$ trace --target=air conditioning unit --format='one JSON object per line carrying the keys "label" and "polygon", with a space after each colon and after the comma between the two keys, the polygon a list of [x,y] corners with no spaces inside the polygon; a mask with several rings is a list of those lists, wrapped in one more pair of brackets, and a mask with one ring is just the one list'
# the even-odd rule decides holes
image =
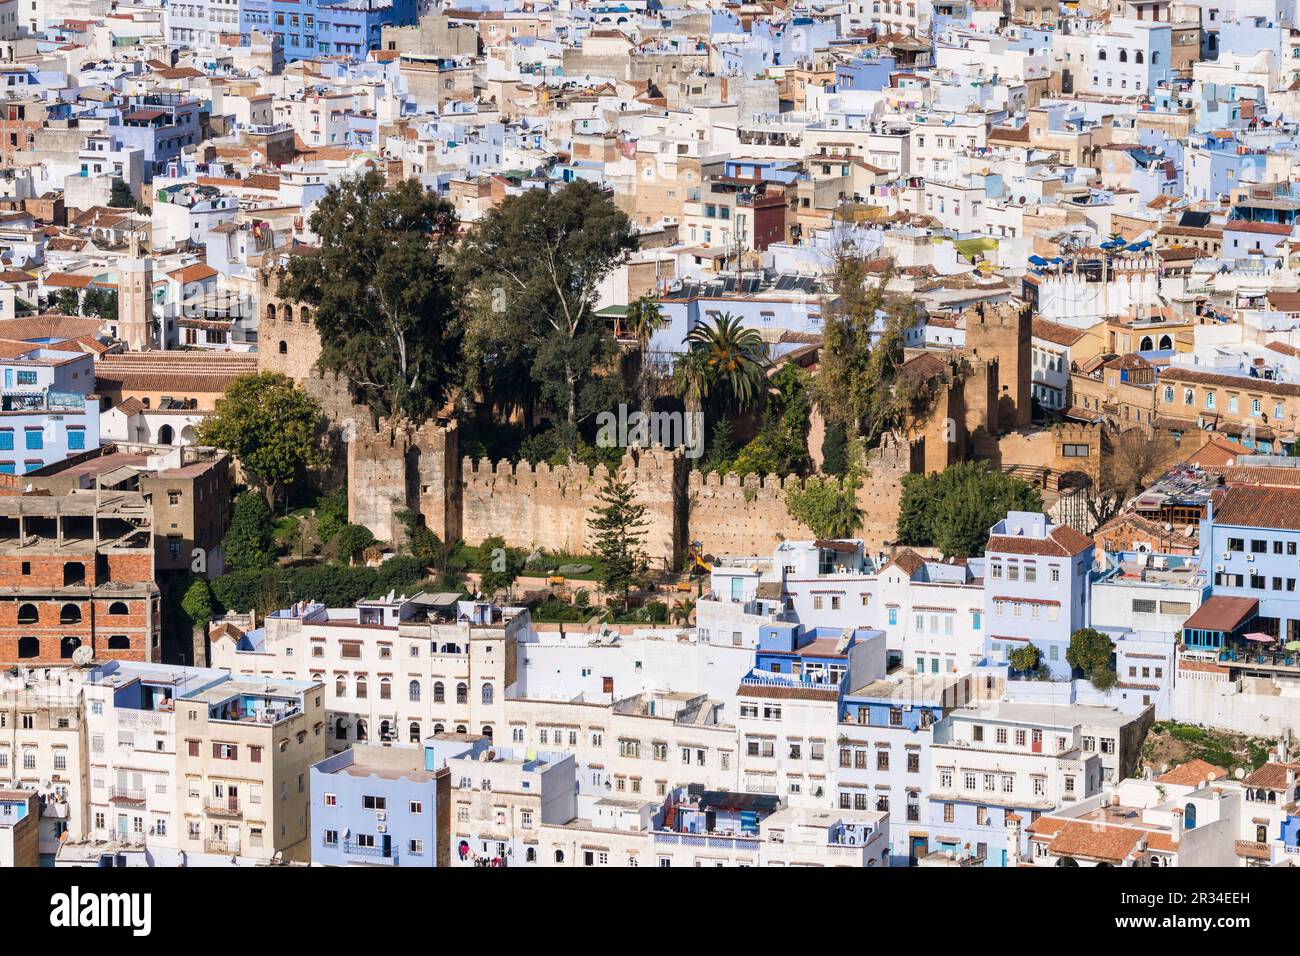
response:
{"label": "air conditioning unit", "polygon": [[1223,560],[1231,560],[1231,552],[1224,552],[1222,555]]}
{"label": "air conditioning unit", "polygon": [[1216,565],[1215,567],[1215,571],[1218,572],[1223,572],[1224,570],[1224,566],[1222,565]]}
{"label": "air conditioning unit", "polygon": [[386,821],[386,811],[379,811],[376,815],[377,820],[382,821]]}
{"label": "air conditioning unit", "polygon": [[1252,554],[1246,556],[1247,562],[1252,563],[1255,561],[1255,556]]}
{"label": "air conditioning unit", "polygon": [[377,832],[382,834],[386,832],[386,824],[377,824]]}

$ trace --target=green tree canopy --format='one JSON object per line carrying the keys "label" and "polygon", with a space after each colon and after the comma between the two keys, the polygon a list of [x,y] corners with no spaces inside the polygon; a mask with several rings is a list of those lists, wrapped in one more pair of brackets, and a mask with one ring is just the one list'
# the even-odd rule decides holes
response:
{"label": "green tree canopy", "polygon": [[594,541],[595,553],[603,559],[601,582],[607,593],[620,595],[624,609],[628,606],[630,589],[636,576],[646,565],[648,559],[643,547],[648,523],[645,506],[635,502],[632,486],[615,473],[611,473],[599,494],[600,504],[594,508],[588,526]]}
{"label": "green tree canopy", "polygon": [[958,464],[928,476],[904,475],[897,530],[898,542],[903,544],[938,547],[946,556],[967,557],[982,555],[988,538],[989,529],[1011,511],[1042,511],[1042,501],[1040,492],[1021,480],[990,469],[986,463],[970,461]]}
{"label": "green tree canopy", "polygon": [[578,179],[555,192],[536,188],[510,197],[488,212],[463,244],[457,263],[468,292],[467,363],[471,384],[493,408],[523,410],[529,423],[536,404],[573,428],[596,409],[607,408],[618,387],[616,348],[611,327],[594,313],[599,284],[636,244],[632,224],[600,187]]}
{"label": "green tree canopy", "polygon": [[786,493],[786,504],[789,515],[807,526],[817,538],[844,539],[853,537],[863,524],[863,513],[857,502],[856,494],[861,479],[851,472],[845,479],[829,478],[808,478],[801,487],[790,487]]}
{"label": "green tree canopy", "polygon": [[847,426],[843,421],[826,423],[822,446],[822,472],[828,475],[841,476],[845,474],[849,464]]}
{"label": "green tree canopy", "polygon": [[112,181],[110,195],[108,202],[109,208],[134,208],[136,204],[135,198],[126,184],[121,178],[114,178]]}
{"label": "green tree canopy", "polygon": [[807,450],[810,404],[808,393],[808,373],[795,365],[787,363],[771,377],[768,396],[758,434],[738,452],[734,460],[720,467],[743,476],[753,473],[778,475],[805,474],[810,466]]}
{"label": "green tree canopy", "polygon": [[1008,656],[1008,661],[1013,669],[1022,673],[1029,674],[1036,674],[1040,666],[1042,657],[1040,649],[1030,642],[1010,652]]}
{"label": "green tree canopy", "polygon": [[1114,654],[1114,644],[1106,634],[1089,627],[1077,629],[1072,635],[1066,653],[1067,662],[1084,673],[1090,679],[1099,672],[1110,670],[1112,658]]}
{"label": "green tree canopy", "polygon": [[831,292],[822,303],[822,346],[820,350],[819,371],[814,383],[814,397],[828,423],[845,422],[853,435],[860,435],[873,445],[882,433],[905,424],[909,414],[918,414],[927,403],[927,394],[914,383],[898,377],[897,370],[903,361],[906,332],[918,323],[918,305],[910,298],[885,294],[890,274],[873,274],[866,260],[846,250],[839,251],[830,277]]}
{"label": "green tree canopy", "polygon": [[294,385],[291,379],[279,373],[262,372],[237,377],[217,402],[214,413],[201,422],[198,429],[198,442],[229,450],[239,461],[248,477],[263,488],[269,504],[274,506],[287,486],[300,479],[309,468],[321,466],[324,461],[317,434],[322,411],[315,399]]}
{"label": "green tree canopy", "polygon": [[181,609],[194,627],[205,625],[213,618],[213,597],[207,581],[201,577],[192,576],[185,588],[181,600]]}
{"label": "green tree canopy", "polygon": [[253,492],[246,492],[236,499],[230,526],[223,542],[224,557],[227,568],[234,571],[250,571],[269,567],[275,564],[276,558],[273,541],[273,526],[270,510],[263,495]]}
{"label": "green tree canopy", "polygon": [[368,548],[375,543],[375,536],[365,525],[346,524],[337,531],[334,541],[340,560],[350,563],[354,561]]}
{"label": "green tree canopy", "polygon": [[373,172],[329,186],[308,222],[321,241],[318,253],[293,257],[280,295],[310,305],[322,345],[321,366],[345,375],[360,398],[379,414],[421,421],[439,412],[459,379],[461,364],[461,340],[454,283],[443,263],[455,228],[454,209],[442,199],[425,191],[414,178],[387,189],[380,173]]}
{"label": "green tree canopy", "polygon": [[516,550],[507,548],[503,537],[493,536],[483,540],[478,547],[478,556],[473,568],[480,576],[480,590],[485,595],[491,596],[512,586],[515,580],[524,569],[525,556]]}

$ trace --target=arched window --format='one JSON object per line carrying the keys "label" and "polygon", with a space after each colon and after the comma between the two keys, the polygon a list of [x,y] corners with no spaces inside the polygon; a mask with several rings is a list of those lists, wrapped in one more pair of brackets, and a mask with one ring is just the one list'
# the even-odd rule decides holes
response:
{"label": "arched window", "polygon": [[85,565],[81,562],[67,562],[64,566],[64,586],[73,586],[85,583]]}
{"label": "arched window", "polygon": [[60,624],[73,624],[80,623],[82,619],[82,615],[81,608],[76,604],[69,603],[64,605],[61,609],[60,614]]}
{"label": "arched window", "polygon": [[274,322],[276,319],[276,307],[273,302],[266,305],[266,318],[270,321]]}
{"label": "arched window", "polygon": [[368,687],[366,675],[358,675],[355,682],[356,688],[356,698],[363,699],[368,697]]}
{"label": "arched window", "polygon": [[481,731],[482,735],[490,740],[493,738],[493,729],[491,725],[484,725]]}
{"label": "arched window", "polygon": [[463,682],[457,684],[456,693],[456,703],[461,704],[467,703],[468,695],[468,686]]}
{"label": "arched window", "polygon": [[1161,336],[1159,341],[1158,348],[1161,350],[1170,350],[1174,347],[1170,336],[1166,334]]}
{"label": "arched window", "polygon": [[1156,66],[1159,62],[1159,50],[1153,50],[1151,54],[1151,64]]}
{"label": "arched window", "polygon": [[556,849],[554,853],[554,859],[556,863],[564,863],[564,853],[561,849]]}
{"label": "arched window", "polygon": [[381,721],[379,729],[379,738],[382,743],[390,740],[394,737],[392,724],[389,720],[385,719]]}
{"label": "arched window", "polygon": [[345,675],[338,675],[336,678],[336,697],[347,697],[347,683]]}
{"label": "arched window", "polygon": [[391,679],[387,677],[383,677],[380,681],[380,699],[386,700],[391,699]]}
{"label": "arched window", "polygon": [[347,730],[344,718],[341,717],[336,720],[335,729],[335,736],[337,740],[347,740]]}
{"label": "arched window", "polygon": [[419,702],[421,699],[421,686],[419,681],[414,679],[409,682],[408,689],[408,694],[410,702]]}
{"label": "arched window", "polygon": [[60,656],[64,659],[71,659],[76,649],[82,644],[80,637],[70,636],[62,638],[60,646]]}
{"label": "arched window", "polygon": [[280,340],[278,344],[278,353],[282,355],[287,355],[288,349],[287,344],[284,340]]}
{"label": "arched window", "polygon": [[39,657],[40,651],[40,643],[38,638],[31,636],[19,637],[18,644],[18,658],[34,658]]}
{"label": "arched window", "polygon": [[1267,825],[1258,825],[1256,828],[1256,842],[1263,843],[1267,842]]}
{"label": "arched window", "polygon": [[1121,49],[1119,52],[1119,61],[1122,63],[1127,63],[1128,59],[1127,50]]}
{"label": "arched window", "polygon": [[39,619],[39,614],[36,605],[28,603],[19,606],[17,619],[18,623],[23,624],[37,623]]}
{"label": "arched window", "polygon": [[444,725],[440,723],[436,723],[433,728],[433,734],[438,735],[444,733]]}
{"label": "arched window", "polygon": [[420,732],[421,728],[419,722],[411,722],[409,729],[409,741],[413,743],[417,743],[421,740]]}
{"label": "arched window", "polygon": [[293,321],[293,307],[290,305],[284,305],[284,320],[287,324]]}
{"label": "arched window", "polygon": [[1144,54],[1142,50],[1137,50],[1135,53],[1135,62],[1139,64],[1144,64]]}
{"label": "arched window", "polygon": [[299,311],[299,318],[302,323],[310,324],[311,320],[311,311],[306,307],[301,307]]}
{"label": "arched window", "polygon": [[456,733],[461,734],[467,733],[467,727],[461,723],[456,726]]}
{"label": "arched window", "polygon": [[130,650],[130,638],[124,635],[109,636],[107,646],[109,650]]}
{"label": "arched window", "polygon": [[364,719],[358,719],[356,729],[356,741],[363,742],[368,739],[367,734],[367,726]]}
{"label": "arched window", "polygon": [[110,615],[125,615],[129,613],[127,603],[118,601],[120,602],[114,602],[109,606],[108,613]]}
{"label": "arched window", "polygon": [[1194,804],[1189,802],[1185,805],[1184,812],[1184,826],[1186,830],[1191,830],[1196,828],[1196,808]]}
{"label": "arched window", "polygon": [[1151,351],[1153,348],[1153,342],[1150,336],[1143,336],[1139,344],[1139,351]]}
{"label": "arched window", "polygon": [[1166,386],[1164,390],[1164,401],[1171,404],[1174,400],[1174,390],[1172,386]]}
{"label": "arched window", "polygon": [[483,683],[481,692],[482,704],[487,705],[492,705],[494,701],[494,691],[492,683]]}
{"label": "arched window", "polygon": [[526,850],[526,862],[533,863],[537,860],[536,847],[528,847]]}
{"label": "arched window", "polygon": [[1098,52],[1098,59],[1101,61],[1105,61],[1107,58],[1106,50],[1101,48]]}

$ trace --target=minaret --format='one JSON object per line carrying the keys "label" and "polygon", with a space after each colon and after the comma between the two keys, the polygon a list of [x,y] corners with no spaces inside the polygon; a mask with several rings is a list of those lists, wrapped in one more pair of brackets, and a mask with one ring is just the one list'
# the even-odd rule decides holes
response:
{"label": "minaret", "polygon": [[128,257],[119,263],[119,336],[131,351],[142,351],[153,347],[152,280],[152,258],[141,257],[138,234],[133,230],[130,234]]}

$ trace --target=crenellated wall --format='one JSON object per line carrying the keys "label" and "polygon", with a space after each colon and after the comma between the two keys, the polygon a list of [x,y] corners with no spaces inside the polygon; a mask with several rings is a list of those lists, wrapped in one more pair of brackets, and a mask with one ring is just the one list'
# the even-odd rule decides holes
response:
{"label": "crenellated wall", "polygon": [[347,436],[349,521],[368,527],[379,540],[396,541],[403,530],[393,512],[409,507],[442,541],[454,541],[462,536],[456,423],[427,422],[419,426],[384,419],[374,426],[364,420],[355,424],[355,431]]}
{"label": "crenellated wall", "polygon": [[[600,505],[599,495],[610,473],[605,465],[589,466],[476,461],[466,457],[461,462],[462,537],[469,544],[477,544],[488,537],[501,536],[512,546],[587,554],[592,550],[588,524],[594,509]],[[620,475],[636,489],[635,501],[647,507],[645,548],[657,566],[675,563],[685,548],[681,495],[686,472],[686,462],[680,454],[659,449],[630,450],[623,458]]]}

